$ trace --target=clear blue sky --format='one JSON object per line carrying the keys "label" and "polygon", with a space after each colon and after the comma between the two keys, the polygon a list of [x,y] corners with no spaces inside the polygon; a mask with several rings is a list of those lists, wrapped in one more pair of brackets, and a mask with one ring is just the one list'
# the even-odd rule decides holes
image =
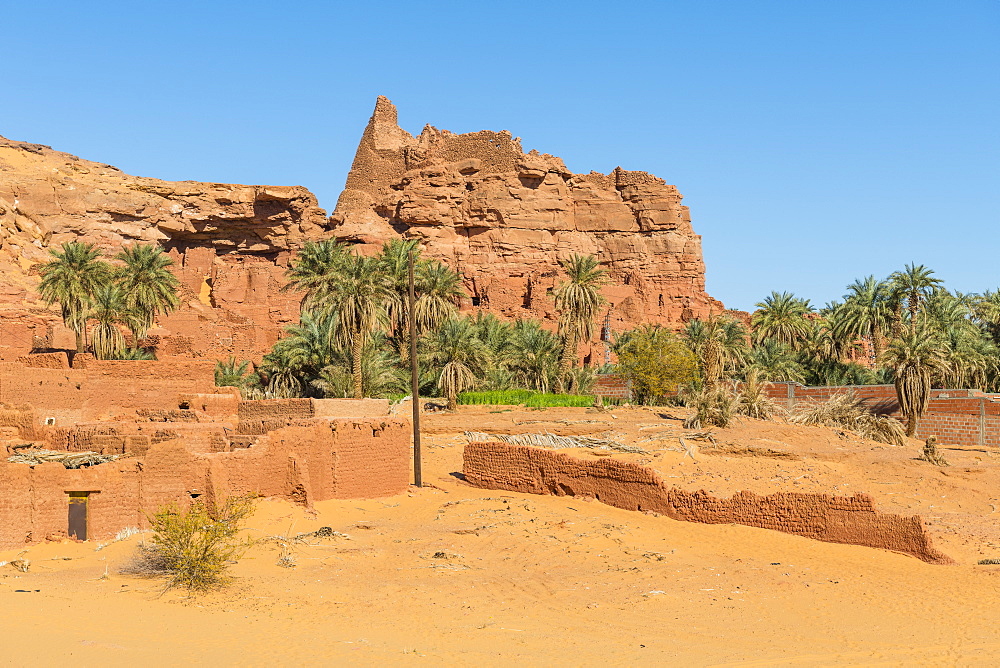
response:
{"label": "clear blue sky", "polygon": [[870,272],[881,277],[911,261],[931,266],[955,290],[980,291],[1000,286],[997,257],[1000,246],[1000,4],[995,0],[698,0],[647,2],[261,2],[257,1],[6,2],[1,68],[0,136],[41,143],[136,174],[174,180],[305,185],[332,210],[377,94],[385,94],[399,106],[402,126],[415,133],[426,123],[459,132],[509,129],[531,148],[561,156],[573,171],[647,170],[679,186],[703,240],[710,293],[734,308],[749,309],[772,289],[788,290],[821,304],[842,294],[847,283]]}

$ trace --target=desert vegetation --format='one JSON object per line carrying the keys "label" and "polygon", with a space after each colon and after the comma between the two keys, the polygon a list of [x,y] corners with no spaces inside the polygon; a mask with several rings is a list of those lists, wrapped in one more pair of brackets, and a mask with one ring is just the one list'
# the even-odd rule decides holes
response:
{"label": "desert vegetation", "polygon": [[[453,408],[466,393],[520,390],[545,395],[553,390],[582,396],[590,390],[594,370],[579,366],[577,349],[581,341],[592,339],[603,274],[592,256],[573,256],[562,263],[568,277],[552,295],[561,313],[557,332],[548,331],[536,320],[505,322],[491,314],[461,315],[457,309],[462,295],[460,276],[441,261],[422,258],[416,240],[390,240],[375,257],[362,257],[334,240],[307,243],[289,270],[287,290],[304,292],[301,318],[254,369],[235,359],[218,361],[217,383],[238,386],[247,397],[400,397],[409,393],[409,335],[411,320],[417,336],[417,358],[421,394],[443,396]],[[411,311],[407,297],[409,256],[414,255],[415,300]]]}
{"label": "desert vegetation", "polygon": [[[148,244],[127,246],[113,258],[117,264],[107,262],[95,244],[74,241],[62,244],[61,250],[49,249],[54,259],[42,266],[39,291],[47,304],[59,304],[64,324],[76,334],[77,352],[91,351],[98,359],[149,359],[150,355],[139,347],[139,343],[151,327],[157,314],[165,314],[177,308],[179,301],[177,294],[179,280],[168,270],[174,261],[157,246]],[[131,335],[127,341],[123,330]]]}
{"label": "desert vegetation", "polygon": [[230,563],[241,556],[251,544],[250,540],[243,536],[245,520],[253,513],[255,499],[249,495],[230,498],[218,507],[212,508],[197,500],[186,510],[174,505],[166,506],[149,516],[152,533],[151,541],[141,543],[132,559],[122,567],[122,573],[150,577],[161,577],[165,579],[165,588],[181,587],[193,592],[204,592],[225,585],[228,580],[226,574]]}

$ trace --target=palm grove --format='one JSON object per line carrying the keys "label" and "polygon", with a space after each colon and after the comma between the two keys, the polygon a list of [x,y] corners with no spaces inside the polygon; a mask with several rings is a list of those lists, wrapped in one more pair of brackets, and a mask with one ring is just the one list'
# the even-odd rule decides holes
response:
{"label": "palm grove", "polygon": [[[422,258],[416,240],[387,241],[378,255],[368,258],[333,240],[306,243],[290,268],[285,289],[304,293],[301,316],[257,366],[231,359],[217,363],[217,384],[238,386],[247,397],[389,397],[407,394],[411,320],[417,334],[420,393],[446,397],[451,407],[465,391],[503,392],[517,389],[585,395],[592,385],[594,369],[579,366],[578,346],[592,340],[603,303],[599,292],[607,277],[593,256],[574,255],[562,262],[566,277],[552,293],[559,320],[555,333],[530,318],[506,322],[488,313],[460,315],[461,277],[443,262]],[[679,334],[651,324],[618,334],[611,345],[619,363],[602,371],[617,371],[629,377],[638,402],[705,401],[706,393],[725,393],[735,380],[752,387],[764,381],[795,381],[810,385],[894,384],[912,435],[933,386],[1000,389],[1000,291],[971,294],[950,292],[926,266],[908,265],[881,281],[870,275],[849,285],[843,299],[818,309],[789,292],[774,292],[757,305],[748,325],[728,313],[690,322]],[[60,304],[64,323],[76,333],[78,351],[91,350],[101,359],[143,359],[151,355],[138,346],[157,315],[176,309],[178,281],[168,270],[173,261],[155,245],[128,246],[109,263],[92,244],[71,242],[52,252],[54,259],[42,268],[40,292],[47,302]],[[408,264],[411,253],[415,256],[415,301],[411,312],[407,298]]]}

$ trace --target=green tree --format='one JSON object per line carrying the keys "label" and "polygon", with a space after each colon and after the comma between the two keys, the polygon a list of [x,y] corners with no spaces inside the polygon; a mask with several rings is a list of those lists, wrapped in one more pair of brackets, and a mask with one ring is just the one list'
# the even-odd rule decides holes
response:
{"label": "green tree", "polygon": [[626,333],[616,342],[614,349],[618,357],[618,370],[630,381],[633,393],[637,400],[643,403],[661,403],[669,396],[677,392],[679,386],[694,383],[698,377],[698,361],[695,355],[683,341],[671,332],[659,326],[647,325]]}
{"label": "green tree", "polygon": [[218,387],[235,387],[240,388],[244,387],[250,383],[249,373],[250,361],[238,362],[234,356],[230,356],[226,361],[218,360],[214,372],[215,385]]}
{"label": "green tree", "polygon": [[909,313],[910,329],[911,334],[915,331],[917,324],[917,316],[921,309],[922,305],[931,294],[938,289],[942,282],[940,279],[933,277],[934,271],[922,265],[906,264],[903,270],[892,273],[888,279],[890,296],[893,306],[893,321],[894,335],[898,338],[902,327],[902,309],[904,302]]}
{"label": "green tree", "polygon": [[335,314],[345,343],[350,344],[354,398],[363,398],[362,353],[374,330],[389,327],[388,315],[399,298],[392,288],[379,260],[356,255],[346,256],[337,274],[336,281],[332,283],[322,296],[322,307]]}
{"label": "green tree", "polygon": [[289,281],[281,290],[286,291],[304,291],[303,309],[309,309],[322,302],[329,289],[336,281],[341,264],[350,257],[347,247],[334,239],[328,239],[317,242],[307,241],[291,263],[286,275]]}
{"label": "green tree", "polygon": [[683,337],[698,359],[701,378],[706,385],[713,385],[725,377],[732,377],[745,365],[748,353],[747,332],[740,322],[729,316],[721,315],[711,317],[705,320],[696,319],[688,323],[683,333]]}
{"label": "green tree", "polygon": [[509,338],[509,342],[501,354],[501,359],[512,374],[512,379],[520,387],[546,393],[551,390],[559,370],[561,346],[558,337],[552,333],[543,329],[538,321],[518,319],[514,324]]}
{"label": "green tree", "polygon": [[761,341],[769,338],[795,349],[812,329],[807,316],[815,311],[807,300],[796,298],[793,293],[785,292],[780,293],[773,291],[770,296],[755,305],[758,310],[753,314],[751,323],[754,331],[754,340]]}
{"label": "green tree", "polygon": [[910,330],[903,332],[900,338],[893,340],[888,346],[885,356],[886,361],[893,370],[895,387],[900,410],[906,418],[906,436],[914,437],[920,418],[927,409],[933,375],[947,370],[947,347],[940,334],[923,320]]}
{"label": "green tree", "polygon": [[427,360],[432,367],[437,370],[437,385],[439,390],[447,399],[449,410],[454,410],[457,404],[457,394],[475,386],[478,378],[484,373],[488,363],[489,352],[478,335],[475,328],[467,318],[453,318],[443,322],[441,326],[427,334],[425,346]]}
{"label": "green tree", "polygon": [[569,277],[554,290],[555,306],[559,313],[558,332],[563,341],[563,351],[558,382],[562,391],[570,369],[576,361],[579,343],[593,338],[598,309],[603,301],[598,291],[606,281],[605,271],[599,268],[599,264],[595,256],[574,254],[568,259],[560,262]]}
{"label": "green tree", "polygon": [[129,309],[124,291],[116,283],[106,283],[95,289],[86,318],[96,321],[92,337],[93,350],[96,358],[104,360],[118,359],[126,349],[125,340],[118,325],[126,326],[130,329],[138,326],[136,322],[138,317],[134,311]]}
{"label": "green tree", "polygon": [[61,244],[62,251],[49,249],[55,259],[44,265],[41,270],[40,294],[47,304],[59,303],[64,324],[76,334],[77,352],[84,352],[86,344],[86,328],[87,314],[91,300],[98,287],[107,283],[111,274],[111,267],[100,259],[101,253],[94,244],[78,242],[69,242]]}
{"label": "green tree", "polygon": [[848,293],[844,295],[844,302],[831,315],[831,328],[835,339],[845,346],[857,339],[863,339],[869,342],[873,359],[877,360],[881,353],[883,341],[891,330],[892,318],[892,310],[890,306],[890,291],[887,284],[870,276],[857,280],[848,287]]}
{"label": "green tree", "polygon": [[125,263],[115,271],[116,280],[123,293],[126,307],[134,313],[129,319],[129,326],[136,346],[152,325],[157,314],[165,315],[178,307],[179,303],[177,292],[179,281],[168,269],[174,261],[157,246],[145,243],[126,247],[115,258]]}

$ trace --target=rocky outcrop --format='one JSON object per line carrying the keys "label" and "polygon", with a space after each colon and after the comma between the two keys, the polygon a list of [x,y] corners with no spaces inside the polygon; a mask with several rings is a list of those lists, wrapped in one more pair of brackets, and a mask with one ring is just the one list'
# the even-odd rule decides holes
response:
{"label": "rocky outcrop", "polygon": [[563,277],[558,261],[574,253],[595,254],[611,277],[603,292],[608,302],[605,321],[613,330],[648,322],[674,325],[721,310],[723,305],[706,295],[700,237],[693,232],[688,211],[677,188],[650,174],[617,168],[610,173],[573,174],[558,157],[522,149],[520,139],[505,131],[456,134],[427,125],[417,138],[398,127],[396,109],[389,100],[381,96],[365,130],[343,192],[331,218],[337,237],[372,245],[394,235],[422,239],[428,255],[442,259],[461,271],[473,306],[513,317],[555,317],[551,291]]}
{"label": "rocky outcrop", "polygon": [[307,239],[327,236],[327,218],[313,194],[303,187],[259,186],[169,181],[131,176],[110,165],[93,162],[40,145],[0,139],[0,357],[14,357],[33,347],[63,347],[73,338],[58,326],[56,310],[44,308],[36,292],[38,265],[51,259],[48,250],[73,239],[95,243],[110,256],[129,243],[155,242],[166,248],[176,261],[175,270],[185,287],[183,309],[163,320],[157,334],[166,352],[222,357],[228,353],[256,358],[275,341],[282,326],[298,318],[298,296],[279,292],[288,258]]}

